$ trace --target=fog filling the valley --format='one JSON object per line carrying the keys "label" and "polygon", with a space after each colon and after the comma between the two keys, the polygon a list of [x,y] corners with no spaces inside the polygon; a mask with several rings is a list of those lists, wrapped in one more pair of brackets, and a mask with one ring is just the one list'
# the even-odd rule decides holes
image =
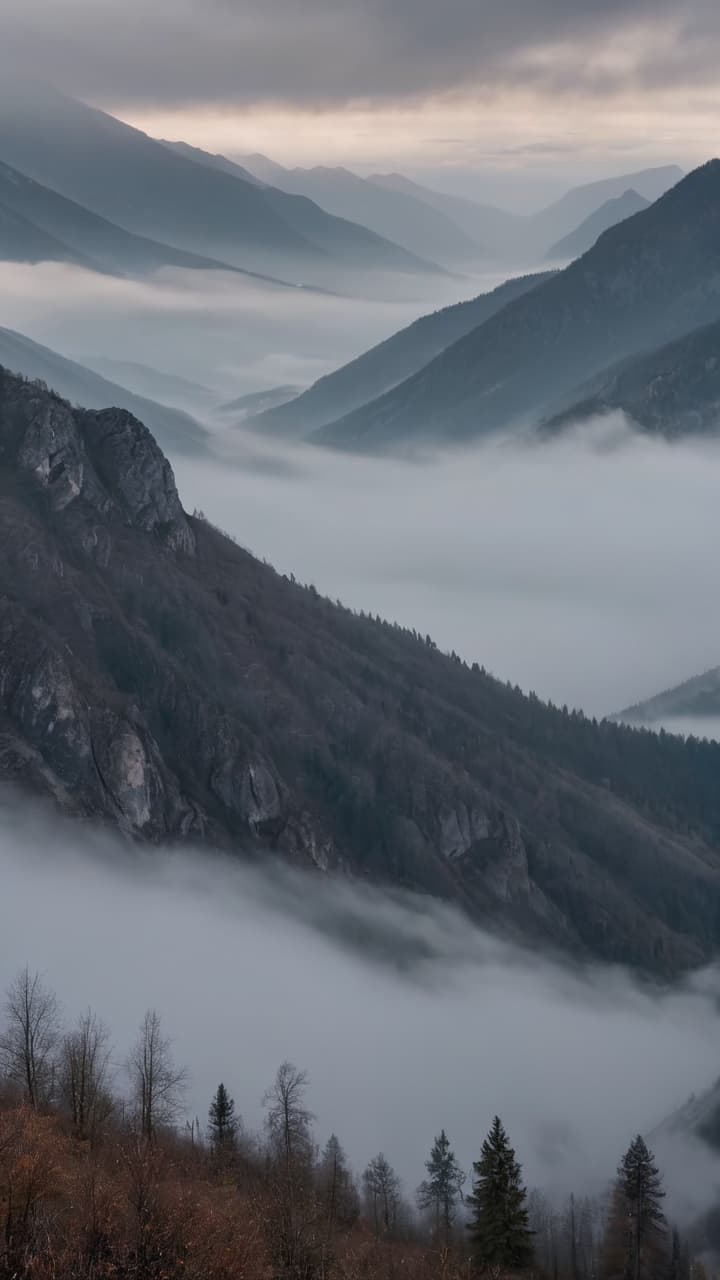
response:
{"label": "fog filling the valley", "polygon": [[[600,716],[620,710],[719,663],[720,599],[713,586],[720,521],[716,497],[720,475],[720,449],[709,440],[670,445],[629,433],[619,415],[539,447],[496,441],[415,464],[337,454],[244,433],[209,415],[205,424],[214,430],[219,465],[172,457],[184,504],[198,509],[257,554],[343,603],[404,623],[523,688]],[[432,297],[410,299],[393,277],[385,301],[329,297],[257,284],[227,273],[164,271],[147,281],[116,280],[56,264],[29,267],[0,264],[0,322],[66,354],[131,360],[198,381],[215,391],[217,402],[282,383],[306,384],[431,309],[496,286],[501,274],[473,280],[423,282]]]}
{"label": "fog filling the valley", "polygon": [[[210,1098],[219,1080],[225,1080],[248,1127],[262,1124],[261,1096],[283,1058],[308,1069],[319,1140],[336,1130],[358,1169],[381,1148],[402,1174],[408,1194],[419,1181],[432,1137],[444,1126],[468,1168],[496,1111],[500,1112],[517,1147],[528,1181],[558,1196],[570,1191],[602,1192],[632,1134],[651,1130],[691,1094],[713,1083],[720,1062],[719,973],[711,969],[669,991],[644,989],[622,970],[573,968],[518,949],[477,930],[455,910],[428,899],[378,891],[269,863],[259,868],[197,850],[182,854],[134,849],[28,809],[3,790],[0,838],[0,974],[5,984],[25,962],[39,969],[58,993],[69,1021],[91,1004],[112,1026],[117,1088],[128,1088],[122,1064],[146,1007],[156,1006],[174,1043],[175,1058],[191,1070],[186,1110],[204,1123]],[[704,1148],[675,1138],[658,1147],[667,1168],[670,1209],[680,1217],[712,1202],[720,1167]]]}
{"label": "fog filling the valley", "polygon": [[720,447],[709,441],[671,445],[631,433],[618,414],[541,446],[504,439],[416,463],[358,457],[279,442],[275,446],[236,433],[232,440],[238,465],[233,469],[176,459],[176,472],[184,504],[197,507],[257,554],[344,603],[403,623],[527,690],[600,716],[609,714],[719,663],[720,599],[714,588],[716,549],[720,535]]}

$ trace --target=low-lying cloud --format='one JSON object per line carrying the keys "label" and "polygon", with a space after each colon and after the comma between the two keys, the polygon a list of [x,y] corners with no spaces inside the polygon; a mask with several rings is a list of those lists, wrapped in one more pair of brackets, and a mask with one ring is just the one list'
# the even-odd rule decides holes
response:
{"label": "low-lying cloud", "polygon": [[200,508],[251,550],[333,598],[431,634],[438,644],[539,695],[601,715],[609,714],[717,664],[720,657],[720,600],[714,588],[716,555],[720,532],[717,492],[720,481],[720,445],[711,440],[670,445],[632,432],[619,414],[541,445],[506,438],[414,463],[352,456],[235,433],[226,444],[238,465],[224,469],[177,460],[176,472],[185,506]]}
{"label": "low-lying cloud", "polygon": [[[501,1113],[518,1148],[528,1180],[553,1194],[603,1190],[631,1136],[651,1129],[689,1095],[713,1082],[720,1053],[720,1026],[715,1015],[720,975],[711,969],[670,990],[645,989],[621,970],[577,969],[507,944],[477,929],[455,910],[429,901],[269,865],[256,866],[206,853],[129,849],[102,834],[59,824],[3,793],[0,832],[0,972],[6,983],[25,962],[45,972],[70,1019],[91,1004],[113,1028],[118,1086],[123,1086],[122,1061],[146,1007],[156,1006],[174,1043],[176,1058],[191,1070],[187,1109],[204,1120],[210,1095],[223,1078],[249,1126],[261,1124],[261,1097],[279,1062],[288,1056],[311,1073],[310,1104],[318,1119],[318,1138],[337,1131],[358,1168],[382,1147],[402,1175],[409,1193],[420,1179],[429,1144],[444,1125],[468,1168],[496,1110]],[[691,1142],[664,1148],[672,1213],[693,1212],[713,1200],[717,1166],[708,1152]]]}

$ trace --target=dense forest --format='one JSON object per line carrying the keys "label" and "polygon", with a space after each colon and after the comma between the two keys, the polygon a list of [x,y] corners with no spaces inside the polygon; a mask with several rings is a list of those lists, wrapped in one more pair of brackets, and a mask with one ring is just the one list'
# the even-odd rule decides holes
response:
{"label": "dense forest", "polygon": [[317,872],[335,872],[415,890],[454,902],[490,928],[670,977],[706,961],[720,944],[720,747],[598,722],[498,682],[480,666],[438,651],[431,638],[346,609],[250,555],[203,518],[183,511],[170,466],[145,426],[122,410],[76,410],[43,387],[0,371],[0,662],[0,778],[51,800],[71,815],[113,825],[133,840],[210,846],[257,857],[275,854]]}
{"label": "dense forest", "polygon": [[[281,1064],[263,1099],[265,1119],[262,1133],[248,1131],[228,1087],[219,1082],[204,1121],[186,1118],[187,1073],[176,1059],[157,1011],[147,1010],[128,1054],[118,1057],[102,1018],[88,1009],[74,1025],[65,1026],[58,1000],[41,975],[24,968],[6,990],[0,1026],[0,1277],[4,1280],[322,1280],[470,1278],[476,1276],[576,1280],[708,1280],[709,1223],[696,1223],[681,1236],[665,1213],[662,1176],[642,1136],[633,1137],[602,1197],[591,1199],[572,1188],[561,1205],[523,1184],[522,1168],[499,1116],[482,1139],[483,1117],[468,1118],[479,1125],[477,1158],[466,1175],[444,1130],[429,1141],[424,1173],[416,1188],[403,1187],[388,1157],[379,1151],[358,1178],[335,1134],[319,1148],[307,1100],[308,1074],[287,1061]],[[241,1063],[227,1067],[240,1075]]]}

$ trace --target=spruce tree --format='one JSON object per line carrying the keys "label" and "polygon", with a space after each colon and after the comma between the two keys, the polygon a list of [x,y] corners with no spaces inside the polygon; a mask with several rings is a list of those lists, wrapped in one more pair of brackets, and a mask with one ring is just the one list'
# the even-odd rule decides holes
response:
{"label": "spruce tree", "polygon": [[444,1130],[435,1138],[429,1158],[425,1164],[428,1176],[420,1185],[417,1192],[417,1201],[420,1208],[433,1211],[436,1238],[446,1246],[449,1244],[456,1213],[457,1204],[465,1179],[465,1175],[458,1163]]}
{"label": "spruce tree", "polygon": [[216,1154],[227,1151],[233,1146],[237,1132],[238,1122],[235,1112],[234,1100],[230,1097],[222,1081],[218,1086],[209,1109],[209,1122],[208,1126],[211,1143]]}
{"label": "spruce tree", "polygon": [[642,1136],[638,1135],[631,1144],[618,1167],[618,1189],[626,1211],[629,1228],[628,1251],[628,1272],[632,1280],[639,1280],[644,1275],[651,1275],[657,1263],[657,1254],[663,1244],[666,1230],[666,1222],[661,1205],[665,1193],[662,1188],[662,1178],[654,1159]]}
{"label": "spruce tree", "polygon": [[500,1119],[496,1116],[491,1129],[483,1144],[480,1160],[474,1163],[473,1191],[466,1199],[471,1208],[471,1218],[468,1225],[472,1237],[474,1261],[478,1270],[497,1268],[520,1269],[530,1264],[533,1258],[533,1247],[526,1204],[527,1192],[521,1180],[521,1169]]}

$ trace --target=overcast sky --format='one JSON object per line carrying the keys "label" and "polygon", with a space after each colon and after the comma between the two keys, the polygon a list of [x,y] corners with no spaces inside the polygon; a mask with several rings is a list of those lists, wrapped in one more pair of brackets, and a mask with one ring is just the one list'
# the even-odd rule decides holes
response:
{"label": "overcast sky", "polygon": [[664,161],[692,165],[712,152],[720,93],[716,83],[715,53],[720,29],[720,9],[713,0],[443,0],[245,0],[85,0],[3,0],[3,45],[14,66],[24,66],[150,130],[238,154],[249,149],[266,149],[282,161],[347,163],[431,172],[440,169],[535,175],[540,186]]}

